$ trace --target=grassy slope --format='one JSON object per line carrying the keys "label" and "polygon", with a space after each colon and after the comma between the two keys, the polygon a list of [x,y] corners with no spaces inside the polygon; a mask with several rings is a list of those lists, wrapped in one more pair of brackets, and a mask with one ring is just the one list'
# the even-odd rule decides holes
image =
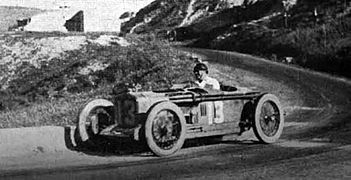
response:
{"label": "grassy slope", "polygon": [[[133,44],[127,47],[116,44],[109,46],[103,46],[89,42],[79,49],[67,52],[62,56],[55,58],[50,61],[43,61],[39,68],[27,63],[21,64],[17,67],[16,78],[10,81],[9,86],[0,91],[0,121],[1,128],[48,125],[73,125],[79,112],[79,108],[89,99],[109,96],[112,92],[114,85],[120,83],[141,84],[143,90],[147,90],[169,86],[173,83],[189,80],[190,74],[192,71],[187,56],[173,49],[166,42],[157,40],[152,36],[128,37],[128,39]],[[100,70],[92,71],[88,69],[88,73],[81,73],[83,69],[89,66],[97,67],[102,64],[104,64]],[[9,44],[24,40],[22,38],[29,38],[25,36],[21,38],[7,37]],[[88,39],[95,39],[89,35],[86,35]],[[37,35],[36,38],[44,38]]]}
{"label": "grassy slope", "polygon": [[16,20],[19,19],[32,17],[34,15],[45,11],[43,10],[33,8],[15,7],[0,6],[0,32],[7,31],[9,27],[13,26],[17,24]]}

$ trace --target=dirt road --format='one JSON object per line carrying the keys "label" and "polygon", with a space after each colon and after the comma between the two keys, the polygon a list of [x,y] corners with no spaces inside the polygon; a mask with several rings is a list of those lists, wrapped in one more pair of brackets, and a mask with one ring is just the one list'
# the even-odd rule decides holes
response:
{"label": "dirt road", "polygon": [[[51,162],[49,167],[35,166],[39,168],[16,171],[3,171],[1,179],[118,179],[251,179],[284,179],[288,178],[305,179],[351,179],[351,85],[350,81],[321,74],[298,69],[270,62],[242,54],[204,50],[190,50],[201,54],[209,60],[213,75],[223,81],[242,83],[247,86],[255,86],[259,88],[276,94],[281,100],[286,113],[286,125],[282,138],[278,143],[271,145],[256,144],[249,141],[224,141],[220,142],[189,145],[174,156],[165,158],[156,158],[146,154],[119,155],[107,154],[101,155],[96,154],[92,155],[84,154],[68,156],[64,155],[44,162]],[[90,163],[81,156],[94,161],[94,163]],[[28,165],[35,162],[31,160]]]}

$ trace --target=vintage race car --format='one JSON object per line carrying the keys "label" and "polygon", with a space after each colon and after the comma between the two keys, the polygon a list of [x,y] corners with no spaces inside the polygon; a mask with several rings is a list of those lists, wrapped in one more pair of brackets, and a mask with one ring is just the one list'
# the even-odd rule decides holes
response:
{"label": "vintage race car", "polygon": [[273,143],[281,136],[284,124],[284,119],[280,103],[277,97],[271,94],[265,93],[244,88],[237,88],[229,86],[221,86],[221,90],[213,90],[195,87],[186,88],[181,84],[165,90],[137,92],[127,88],[119,88],[112,96],[105,99],[98,99],[88,102],[84,107],[80,113],[77,128],[82,142],[89,141],[95,137],[100,136],[127,137],[132,138],[137,141],[145,141],[150,150],[156,155],[161,156],[171,155],[179,150],[186,139],[233,134],[240,134],[252,128],[258,140],[263,143]]}

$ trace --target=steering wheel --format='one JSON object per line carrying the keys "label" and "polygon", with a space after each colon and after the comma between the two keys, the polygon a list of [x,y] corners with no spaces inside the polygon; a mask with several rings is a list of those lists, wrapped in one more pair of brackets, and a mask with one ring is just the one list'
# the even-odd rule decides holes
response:
{"label": "steering wheel", "polygon": [[186,81],[181,84],[186,84],[184,87],[184,89],[194,88],[199,87],[198,84],[193,81]]}
{"label": "steering wheel", "polygon": [[173,87],[172,85],[171,89],[184,90],[190,88],[198,87],[198,86],[195,82],[191,81],[185,81],[183,82],[182,82],[178,84],[173,84]]}

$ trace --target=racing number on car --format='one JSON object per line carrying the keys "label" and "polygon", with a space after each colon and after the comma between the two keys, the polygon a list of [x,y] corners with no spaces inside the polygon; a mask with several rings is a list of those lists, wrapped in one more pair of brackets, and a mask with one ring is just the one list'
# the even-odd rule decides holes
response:
{"label": "racing number on car", "polygon": [[206,124],[221,123],[225,122],[224,121],[223,106],[223,102],[219,101],[214,101],[216,102],[204,102],[200,104],[200,118],[202,123],[206,122]]}
{"label": "racing number on car", "polygon": [[222,123],[224,122],[223,107],[223,102],[219,101],[215,101],[214,104],[214,122],[217,123]]}

